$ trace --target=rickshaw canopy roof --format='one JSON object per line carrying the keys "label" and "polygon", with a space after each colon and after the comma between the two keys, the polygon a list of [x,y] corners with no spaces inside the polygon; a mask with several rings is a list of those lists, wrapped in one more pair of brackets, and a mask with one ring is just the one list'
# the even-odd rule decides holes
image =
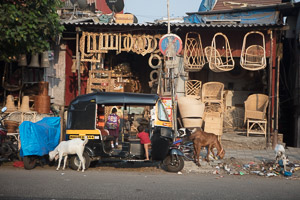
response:
{"label": "rickshaw canopy roof", "polygon": [[154,94],[131,93],[127,93],[109,92],[95,92],[97,93],[93,93],[77,96],[70,104],[70,106],[71,110],[77,107],[78,108],[80,104],[80,103],[87,102],[94,100],[96,104],[109,104],[114,105],[112,104],[119,105],[127,104],[136,105],[155,105],[159,97],[158,95]]}

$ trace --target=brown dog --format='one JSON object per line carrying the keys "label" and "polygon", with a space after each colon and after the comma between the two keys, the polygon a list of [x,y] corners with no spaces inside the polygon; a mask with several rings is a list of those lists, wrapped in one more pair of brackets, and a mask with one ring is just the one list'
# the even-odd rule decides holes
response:
{"label": "brown dog", "polygon": [[195,163],[199,166],[200,166],[199,157],[202,147],[207,147],[207,152],[206,161],[209,162],[209,155],[211,151],[214,155],[213,151],[214,146],[216,149],[217,147],[217,156],[218,156],[222,159],[225,155],[225,151],[222,147],[218,139],[218,136],[214,134],[205,132],[199,129],[196,129],[189,137],[189,139],[193,141],[194,151],[194,157]]}

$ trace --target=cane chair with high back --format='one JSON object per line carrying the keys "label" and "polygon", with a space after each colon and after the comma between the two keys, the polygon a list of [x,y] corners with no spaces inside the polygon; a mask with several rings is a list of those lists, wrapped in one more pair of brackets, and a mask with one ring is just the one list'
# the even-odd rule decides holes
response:
{"label": "cane chair with high back", "polygon": [[245,106],[245,112],[244,123],[247,123],[247,137],[248,137],[250,133],[257,134],[263,134],[266,138],[267,123],[266,116],[266,112],[268,105],[269,100],[267,95],[261,94],[253,94],[249,96],[248,96],[247,100],[244,102]]}
{"label": "cane chair with high back", "polygon": [[249,96],[248,96],[247,100],[244,102],[245,108],[245,114],[244,121],[245,123],[247,119],[253,119],[262,120],[266,119],[266,110],[268,105],[269,99],[268,101],[268,96],[264,94],[253,94]]}
{"label": "cane chair with high back", "polygon": [[202,85],[202,101],[205,103],[218,103],[223,104],[223,98],[224,84],[220,82],[207,82]]}

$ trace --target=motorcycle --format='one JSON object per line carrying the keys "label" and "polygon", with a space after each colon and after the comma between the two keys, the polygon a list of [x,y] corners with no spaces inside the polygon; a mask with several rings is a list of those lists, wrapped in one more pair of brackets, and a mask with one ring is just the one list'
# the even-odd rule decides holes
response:
{"label": "motorcycle", "polygon": [[183,159],[186,161],[194,161],[194,151],[193,142],[189,141],[187,142],[183,142],[185,141],[181,138],[177,138],[179,139],[177,140],[172,144],[176,145],[175,148],[179,149],[183,154]]}
{"label": "motorcycle", "polygon": [[[12,136],[7,135],[7,131],[3,124],[3,120],[8,117],[9,114],[7,113],[0,117],[0,161],[12,161],[15,159],[19,159],[18,152],[18,142],[16,138]],[[1,115],[2,114],[8,109],[5,107],[3,107],[1,111]]]}

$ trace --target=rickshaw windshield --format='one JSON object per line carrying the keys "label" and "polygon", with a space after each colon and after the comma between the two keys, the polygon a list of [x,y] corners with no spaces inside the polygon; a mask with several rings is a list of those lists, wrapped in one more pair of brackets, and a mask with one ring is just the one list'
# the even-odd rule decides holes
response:
{"label": "rickshaw windshield", "polygon": [[166,110],[162,102],[159,100],[157,106],[158,104],[158,119],[162,121],[169,121],[168,115]]}

